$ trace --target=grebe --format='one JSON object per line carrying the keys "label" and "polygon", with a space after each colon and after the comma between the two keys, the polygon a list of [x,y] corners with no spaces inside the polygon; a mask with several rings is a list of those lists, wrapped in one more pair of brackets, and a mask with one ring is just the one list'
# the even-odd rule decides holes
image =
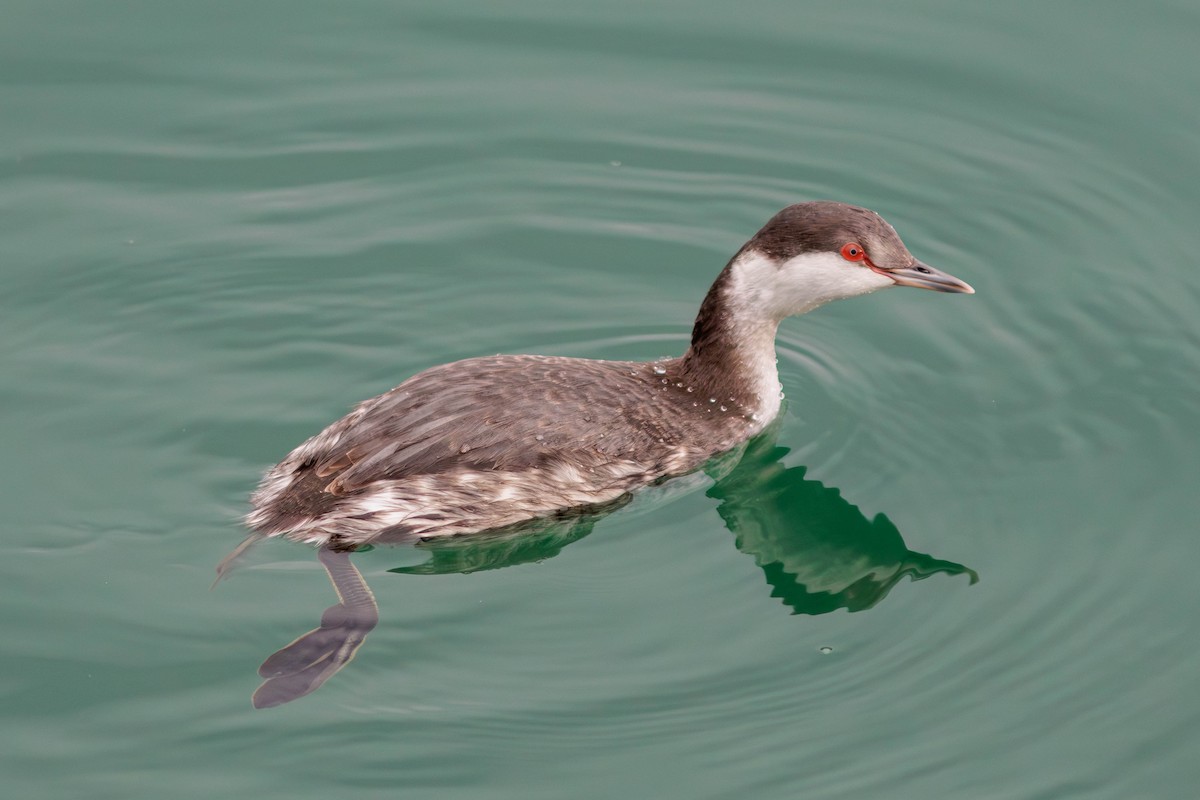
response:
{"label": "grebe", "polygon": [[351,549],[386,535],[424,539],[480,532],[612,501],[640,487],[689,472],[762,431],[779,414],[781,392],[775,360],[775,336],[780,321],[830,302],[898,285],[971,295],[970,285],[915,259],[889,224],[869,209],[821,200],[793,205],[777,213],[733,256],[708,291],[695,321],[690,347],[682,357],[651,362],[629,362],[529,355],[502,355],[470,359],[427,369],[386,393],[366,401],[296,449],[264,475],[245,523],[260,535],[279,536],[336,549]]}

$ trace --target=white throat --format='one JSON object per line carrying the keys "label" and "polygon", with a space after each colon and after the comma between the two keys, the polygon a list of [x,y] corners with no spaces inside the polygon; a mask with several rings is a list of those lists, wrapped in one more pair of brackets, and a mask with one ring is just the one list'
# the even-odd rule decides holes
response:
{"label": "white throat", "polygon": [[805,313],[830,301],[869,293],[894,284],[892,280],[863,266],[849,262],[834,253],[808,253],[797,256],[782,264],[759,252],[747,250],[732,263],[730,280],[724,291],[724,308],[727,314],[727,332],[749,389],[758,396],[758,413],[764,424],[777,415],[781,402],[781,387],[778,376],[775,342],[778,325],[786,317]]}

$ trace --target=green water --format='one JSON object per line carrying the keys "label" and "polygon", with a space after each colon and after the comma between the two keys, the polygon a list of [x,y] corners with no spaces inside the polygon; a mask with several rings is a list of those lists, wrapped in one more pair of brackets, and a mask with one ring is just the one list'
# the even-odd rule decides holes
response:
{"label": "green water", "polygon": [[[160,2],[0,2],[0,427],[5,445],[0,771],[7,796],[39,798],[402,796],[448,798],[1186,798],[1200,780],[1200,591],[1196,584],[1200,399],[1196,209],[1200,203],[1200,7],[1196,3],[714,2]],[[717,481],[665,488],[578,526],[451,552],[381,547],[352,557],[378,600],[380,620],[350,664],[311,695],[267,711],[250,707],[261,661],[316,624],[336,597],[309,547],[270,541],[212,592],[213,567],[244,535],[238,521],[261,470],[354,404],[435,363],[499,351],[645,359],[682,351],[700,298],[729,255],[780,206],[810,198],[835,198],[880,210],[917,256],[974,284],[973,298],[898,289],[838,304],[784,324],[778,348],[788,410],[777,431]]]}

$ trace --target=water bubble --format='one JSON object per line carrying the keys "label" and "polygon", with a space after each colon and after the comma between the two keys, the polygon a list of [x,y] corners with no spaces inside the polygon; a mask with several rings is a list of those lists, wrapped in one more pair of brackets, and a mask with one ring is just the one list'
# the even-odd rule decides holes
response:
{"label": "water bubble", "polygon": [[785,393],[781,390],[779,394],[779,398],[782,400],[783,399],[785,399]]}
{"label": "water bubble", "polygon": [[660,365],[655,365],[653,368],[654,373],[658,375],[662,375],[666,373],[666,368]]}
{"label": "water bubble", "polygon": [[694,388],[690,386],[688,386],[686,390],[687,392],[692,393],[694,390]]}
{"label": "water bubble", "polygon": [[668,379],[664,378],[662,378],[661,381],[661,383],[666,384],[668,383]]}
{"label": "water bubble", "polygon": [[720,411],[725,412],[727,411],[727,407],[724,405],[720,405],[722,406],[719,406]]}
{"label": "water bubble", "polygon": [[710,397],[708,401],[711,404],[715,404],[716,402],[716,398],[714,398]]}
{"label": "water bubble", "polygon": [[822,654],[827,655],[833,653],[833,648],[829,646],[822,646],[817,650]]}

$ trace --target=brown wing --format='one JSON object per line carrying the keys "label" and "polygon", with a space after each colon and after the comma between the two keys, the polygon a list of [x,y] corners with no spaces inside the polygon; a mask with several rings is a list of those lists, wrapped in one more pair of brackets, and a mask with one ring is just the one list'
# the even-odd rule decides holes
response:
{"label": "brown wing", "polygon": [[636,452],[643,456],[670,445],[677,437],[666,427],[662,409],[655,413],[656,381],[645,364],[530,356],[496,356],[453,363],[422,372],[389,392],[362,404],[353,414],[331,426],[311,443],[317,450],[303,466],[312,468],[318,477],[329,480],[324,490],[336,494],[351,492],[374,481],[463,469],[514,471],[547,466],[565,458],[582,467]]}

